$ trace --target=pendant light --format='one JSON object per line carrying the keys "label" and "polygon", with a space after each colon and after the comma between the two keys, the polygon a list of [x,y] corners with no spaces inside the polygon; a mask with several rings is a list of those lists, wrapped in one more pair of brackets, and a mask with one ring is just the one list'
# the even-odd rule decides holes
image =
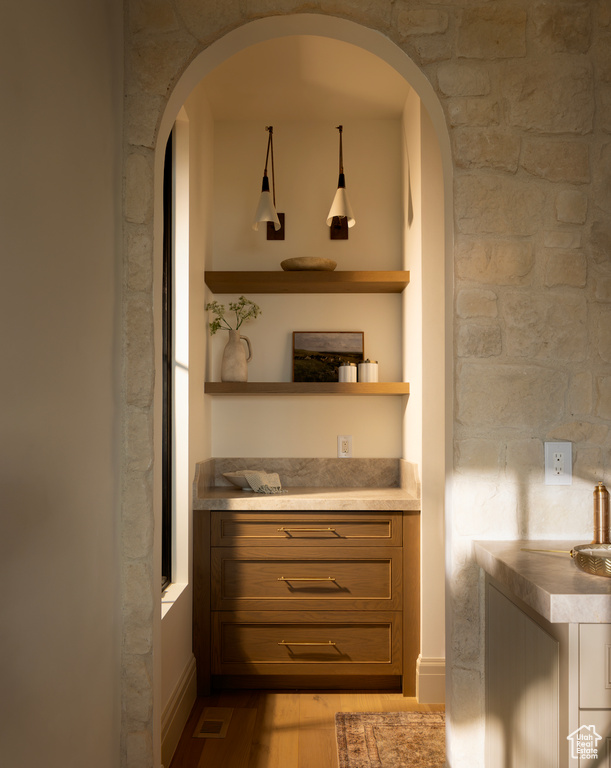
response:
{"label": "pendant light", "polygon": [[326,223],[330,228],[330,239],[348,239],[348,228],[355,226],[355,220],[345,187],[345,179],[343,163],[343,150],[342,141],[343,125],[337,126],[339,133],[339,172],[338,187],[329,212]]}
{"label": "pendant light", "polygon": [[[267,239],[280,240],[284,240],[284,213],[277,214],[275,203],[275,181],[274,166],[273,143],[273,126],[266,126],[266,130],[269,134],[268,139],[265,165],[262,182],[262,191],[252,227],[257,232],[260,222],[267,222]],[[270,186],[267,173],[270,156],[271,155],[272,192],[270,192]]]}

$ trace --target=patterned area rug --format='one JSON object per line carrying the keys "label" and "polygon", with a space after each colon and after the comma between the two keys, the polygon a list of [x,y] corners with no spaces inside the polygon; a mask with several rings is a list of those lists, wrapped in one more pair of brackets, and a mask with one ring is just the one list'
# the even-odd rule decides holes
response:
{"label": "patterned area rug", "polygon": [[337,713],[335,718],[339,763],[339,768],[443,768],[445,761],[445,717],[443,713],[398,712],[400,713]]}

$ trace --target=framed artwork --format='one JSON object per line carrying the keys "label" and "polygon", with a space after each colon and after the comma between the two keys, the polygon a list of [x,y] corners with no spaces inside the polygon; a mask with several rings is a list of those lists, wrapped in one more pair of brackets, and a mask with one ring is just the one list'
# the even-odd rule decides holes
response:
{"label": "framed artwork", "polygon": [[317,331],[313,332],[297,331],[293,333],[293,382],[329,382],[338,381],[338,368],[341,363],[350,362],[357,364],[364,360],[364,332],[327,332]]}

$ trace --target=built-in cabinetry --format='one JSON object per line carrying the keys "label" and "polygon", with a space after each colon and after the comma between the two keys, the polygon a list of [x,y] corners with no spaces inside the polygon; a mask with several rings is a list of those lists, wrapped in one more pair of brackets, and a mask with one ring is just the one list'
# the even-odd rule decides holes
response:
{"label": "built-in cabinetry", "polygon": [[[271,271],[250,272],[230,271],[206,271],[205,276],[206,284],[214,294],[231,293],[268,293],[272,294],[311,293],[401,293],[409,283],[409,271]],[[331,382],[327,383],[291,382],[248,382],[242,383],[208,382],[204,385],[206,394],[215,395],[389,395],[409,395],[409,384],[405,382],[347,383]]]}
{"label": "built-in cabinetry", "polygon": [[401,689],[414,696],[416,660],[419,640],[419,516],[418,512],[350,511],[199,511],[194,515],[195,602],[194,606],[195,640],[200,693],[215,687],[359,687]]}

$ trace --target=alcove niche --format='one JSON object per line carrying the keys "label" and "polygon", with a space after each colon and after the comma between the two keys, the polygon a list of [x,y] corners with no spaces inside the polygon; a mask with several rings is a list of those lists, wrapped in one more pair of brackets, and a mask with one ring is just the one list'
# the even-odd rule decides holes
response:
{"label": "alcove niche", "polygon": [[[390,41],[349,21],[304,15],[261,20],[240,28],[208,48],[193,62],[173,92],[161,122],[156,168],[158,180],[166,138],[178,118],[182,163],[175,169],[189,185],[188,216],[176,217],[188,242],[189,284],[181,305],[188,318],[188,352],[181,366],[188,372],[188,474],[191,482],[195,463],[212,457],[336,457],[338,434],[352,434],[355,458],[403,458],[418,465],[422,487],[421,652],[419,663],[419,696],[422,701],[442,701],[444,649],[444,584],[438,558],[427,553],[442,551],[446,452],[446,292],[444,263],[449,241],[446,225],[449,202],[447,135],[436,97],[416,66]],[[380,381],[409,381],[411,396],[301,396],[216,397],[204,394],[204,381],[219,381],[224,334],[209,336],[205,304],[213,298],[228,305],[238,294],[213,295],[204,283],[206,270],[279,270],[282,259],[314,255],[337,261],[337,270],[410,270],[410,283],[402,294],[248,294],[262,309],[262,316],[241,328],[254,349],[248,381],[291,381],[292,330],[364,331],[366,356],[378,360]],[[162,652],[156,656],[158,711],[162,713],[162,739],[169,739],[178,696],[192,678],[190,587],[187,583],[155,630]],[[276,207],[287,216],[285,241],[267,241],[264,227],[255,232],[251,226],[260,190],[269,124],[274,126]],[[342,124],[346,184],[357,222],[346,241],[331,240],[325,220],[338,183],[338,124]],[[188,533],[176,555],[190,573],[190,511],[186,502],[180,525]],[[160,189],[155,185],[155,228],[159,236]],[[162,257],[156,248],[156,267]]]}

